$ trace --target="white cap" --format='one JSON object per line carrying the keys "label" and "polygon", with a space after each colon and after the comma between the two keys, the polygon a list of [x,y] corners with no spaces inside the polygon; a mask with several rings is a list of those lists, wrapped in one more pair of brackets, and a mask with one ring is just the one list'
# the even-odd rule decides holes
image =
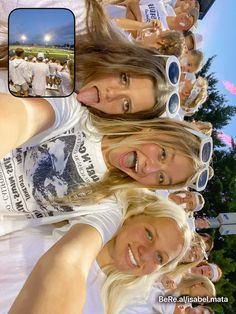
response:
{"label": "white cap", "polygon": [[36,57],[33,57],[32,61],[35,62],[37,60]]}
{"label": "white cap", "polygon": [[40,58],[44,59],[44,53],[40,52],[37,54],[37,58],[40,59]]}
{"label": "white cap", "polygon": [[28,57],[25,57],[24,60],[27,61],[28,59]]}
{"label": "white cap", "polygon": [[199,49],[203,41],[203,36],[201,34],[197,33],[194,33],[193,31],[192,36],[194,45],[194,49],[197,50]]}

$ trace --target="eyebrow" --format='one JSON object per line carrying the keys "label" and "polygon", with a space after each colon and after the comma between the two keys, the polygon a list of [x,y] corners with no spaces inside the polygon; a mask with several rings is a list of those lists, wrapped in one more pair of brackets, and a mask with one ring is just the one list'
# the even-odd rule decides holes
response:
{"label": "eyebrow", "polygon": [[[170,262],[169,261],[169,256],[166,251],[161,251],[163,252],[159,252],[161,253],[165,255],[166,255],[167,261],[166,263]],[[152,225],[153,229],[154,228],[156,237],[158,240],[159,236],[159,235],[155,227]],[[163,264],[165,264],[164,262]]]}

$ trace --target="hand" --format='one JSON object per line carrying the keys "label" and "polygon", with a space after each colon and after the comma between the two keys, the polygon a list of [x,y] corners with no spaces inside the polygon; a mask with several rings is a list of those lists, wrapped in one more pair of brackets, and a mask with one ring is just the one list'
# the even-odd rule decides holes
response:
{"label": "hand", "polygon": [[161,279],[162,284],[166,290],[173,289],[175,289],[177,287],[174,281],[175,280],[173,280],[167,276],[163,276],[162,281]]}

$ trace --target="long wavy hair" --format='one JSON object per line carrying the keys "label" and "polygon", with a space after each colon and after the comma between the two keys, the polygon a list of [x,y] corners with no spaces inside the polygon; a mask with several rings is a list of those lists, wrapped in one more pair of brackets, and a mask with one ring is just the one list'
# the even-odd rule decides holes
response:
{"label": "long wavy hair", "polygon": [[[174,269],[187,251],[190,245],[192,234],[186,220],[186,214],[182,208],[170,201],[161,199],[162,198],[157,199],[157,196],[149,191],[141,189],[143,190],[131,190],[125,193],[126,211],[123,222],[120,227],[121,228],[126,219],[136,215],[145,215],[151,217],[159,218],[164,217],[174,219],[183,236],[183,246],[179,255],[174,259],[163,266],[157,271],[151,274],[140,277],[132,275],[125,274],[118,271],[112,266],[107,266],[103,269],[107,276],[105,281],[102,286],[101,294],[105,314],[118,314],[121,309],[130,303],[141,300],[146,299],[154,282],[160,278],[164,274]],[[117,232],[114,238],[119,232],[119,228]]]}
{"label": "long wavy hair", "polygon": [[[169,291],[168,294],[168,295],[172,295],[177,293],[179,295],[184,294],[186,289],[190,289],[189,290],[195,285],[200,285],[205,288],[208,292],[210,297],[212,297],[216,296],[216,290],[214,285],[211,281],[211,280],[204,276],[197,275],[190,273],[188,273],[183,276],[180,282],[177,286],[177,288]],[[190,294],[190,290],[189,293],[190,297],[191,296]]]}
{"label": "long wavy hair", "polygon": [[[192,180],[198,170],[203,166],[199,158],[199,152],[200,142],[199,138],[188,131],[188,129],[197,130],[194,126],[189,123],[166,119],[155,119],[143,121],[144,120],[135,121],[134,123],[130,121],[108,120],[93,116],[92,121],[99,133],[109,138],[111,143],[118,139],[122,139],[122,143],[112,144],[109,147],[110,150],[116,147],[123,147],[136,144],[145,144],[149,143],[156,144],[162,147],[170,148],[189,159],[192,165],[192,175],[181,182],[171,185],[163,185],[147,186],[151,189],[180,189],[188,185]],[[121,189],[132,188],[141,188],[146,187],[134,180],[125,173],[115,168],[110,168],[105,175],[102,180],[84,187],[75,188],[70,194],[64,197],[61,201],[68,204],[80,204],[82,201],[88,203],[92,196],[93,203],[109,196]],[[128,136],[136,134],[137,138],[136,140],[132,139]]]}

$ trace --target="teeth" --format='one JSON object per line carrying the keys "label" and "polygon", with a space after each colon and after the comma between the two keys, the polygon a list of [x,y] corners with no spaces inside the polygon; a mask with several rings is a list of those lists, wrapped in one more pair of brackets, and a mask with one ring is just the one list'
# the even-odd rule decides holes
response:
{"label": "teeth", "polygon": [[131,262],[134,266],[138,266],[138,265],[130,248],[129,246],[128,251],[129,257]]}

